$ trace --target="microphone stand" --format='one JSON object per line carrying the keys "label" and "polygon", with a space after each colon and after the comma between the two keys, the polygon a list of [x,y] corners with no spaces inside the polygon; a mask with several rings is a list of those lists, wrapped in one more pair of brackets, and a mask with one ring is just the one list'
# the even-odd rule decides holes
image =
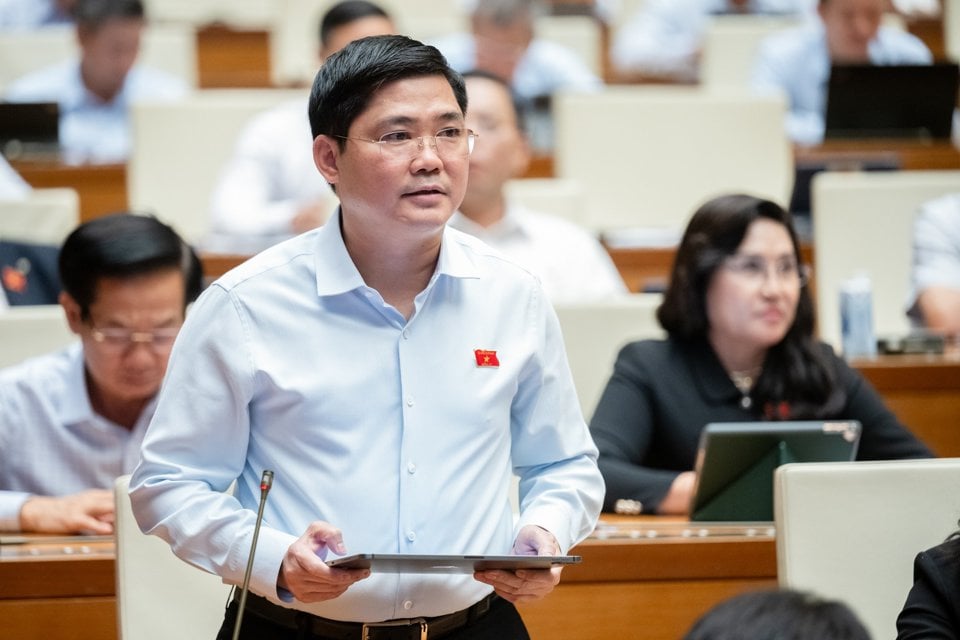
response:
{"label": "microphone stand", "polygon": [[238,640],[252,571],[256,547],[263,516],[267,495],[272,486],[274,472],[270,470],[265,470],[262,475],[260,487],[261,492],[254,532],[241,590],[237,614],[235,622],[232,640]]}

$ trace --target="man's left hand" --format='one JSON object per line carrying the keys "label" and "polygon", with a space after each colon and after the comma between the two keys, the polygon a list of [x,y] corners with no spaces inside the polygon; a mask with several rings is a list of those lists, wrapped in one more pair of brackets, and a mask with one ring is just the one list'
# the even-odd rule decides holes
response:
{"label": "man's left hand", "polygon": [[[550,569],[541,569],[537,570],[523,569],[514,571],[496,570],[476,571],[473,576],[479,581],[491,585],[499,596],[512,603],[521,603],[537,600],[549,594],[560,581],[562,566],[557,566]],[[527,525],[521,529],[513,547],[513,553],[519,555],[560,555],[560,548],[554,536],[543,528],[533,525]]]}

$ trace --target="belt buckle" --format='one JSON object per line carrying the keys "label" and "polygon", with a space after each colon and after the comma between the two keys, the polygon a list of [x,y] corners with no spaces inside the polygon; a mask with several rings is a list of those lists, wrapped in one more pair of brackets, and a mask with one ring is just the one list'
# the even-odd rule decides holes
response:
{"label": "belt buckle", "polygon": [[370,630],[378,628],[411,626],[418,623],[420,630],[420,640],[428,640],[428,624],[424,618],[414,618],[412,619],[404,619],[375,623],[364,623],[362,627],[362,640],[370,640]]}

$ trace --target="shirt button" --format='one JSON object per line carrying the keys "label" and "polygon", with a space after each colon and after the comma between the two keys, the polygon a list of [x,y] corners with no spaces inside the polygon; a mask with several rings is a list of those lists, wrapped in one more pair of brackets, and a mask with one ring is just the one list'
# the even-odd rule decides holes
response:
{"label": "shirt button", "polygon": [[414,406],[414,401],[411,395],[406,398],[406,403],[408,407],[410,407]]}
{"label": "shirt button", "polygon": [[407,470],[409,474],[414,474],[416,471],[416,467],[415,463],[411,462],[409,462],[407,466]]}
{"label": "shirt button", "polygon": [[405,610],[411,610],[413,606],[413,602],[409,600],[405,600],[402,605]]}
{"label": "shirt button", "polygon": [[405,340],[409,338],[409,331],[406,329],[404,329],[401,334],[403,339],[405,339]]}
{"label": "shirt button", "polygon": [[416,540],[416,536],[415,532],[411,531],[407,531],[406,537],[409,542],[413,542]]}

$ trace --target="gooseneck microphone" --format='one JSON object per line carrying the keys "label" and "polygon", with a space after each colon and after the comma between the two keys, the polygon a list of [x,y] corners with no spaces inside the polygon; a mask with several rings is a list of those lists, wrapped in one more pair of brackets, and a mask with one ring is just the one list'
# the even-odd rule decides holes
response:
{"label": "gooseneck microphone", "polygon": [[241,589],[239,602],[232,639],[238,640],[244,611],[257,543],[267,497],[272,485],[274,474],[273,470],[263,470],[260,486],[261,493],[254,531],[244,577]]}

